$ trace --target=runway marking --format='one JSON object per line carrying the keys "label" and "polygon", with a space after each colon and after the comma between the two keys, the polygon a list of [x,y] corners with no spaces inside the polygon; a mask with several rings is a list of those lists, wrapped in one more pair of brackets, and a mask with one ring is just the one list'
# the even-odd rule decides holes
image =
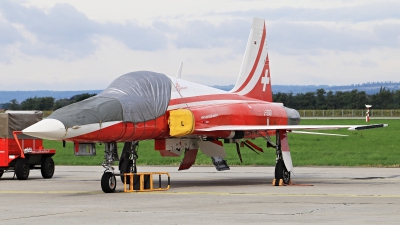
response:
{"label": "runway marking", "polygon": [[[205,195],[228,196],[255,196],[278,197],[343,197],[364,198],[400,198],[400,195],[377,195],[355,194],[293,194],[271,193],[240,193],[218,192],[176,192],[166,191],[160,192],[131,192],[134,194],[151,194],[174,195]],[[87,194],[91,195],[100,194],[106,194],[102,191],[69,191],[65,190],[57,191],[39,191],[7,190],[1,190],[0,194]],[[129,194],[119,190],[114,194]]]}
{"label": "runway marking", "polygon": [[161,194],[182,195],[210,195],[231,196],[262,196],[279,197],[277,196],[286,197],[349,197],[370,198],[400,198],[400,195],[374,195],[352,194],[292,194],[270,193],[238,193],[216,192],[172,192],[166,191],[168,192],[157,192],[137,193],[140,194]]}
{"label": "runway marking", "polygon": [[105,193],[102,191],[65,191],[67,190],[59,191],[33,191],[15,190],[2,190],[1,192],[0,190],[0,194],[100,194]]}

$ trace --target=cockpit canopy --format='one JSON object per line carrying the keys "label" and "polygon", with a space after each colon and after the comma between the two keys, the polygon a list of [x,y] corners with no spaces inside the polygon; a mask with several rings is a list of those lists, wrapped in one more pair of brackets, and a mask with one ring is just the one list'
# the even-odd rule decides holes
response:
{"label": "cockpit canopy", "polygon": [[67,127],[71,127],[78,124],[81,125],[113,121],[138,122],[142,122],[154,119],[162,115],[166,112],[171,96],[171,80],[164,74],[147,71],[136,71],[121,76],[115,80],[103,91],[97,95],[79,102],[66,106],[57,110],[47,118],[53,118],[61,121]]}

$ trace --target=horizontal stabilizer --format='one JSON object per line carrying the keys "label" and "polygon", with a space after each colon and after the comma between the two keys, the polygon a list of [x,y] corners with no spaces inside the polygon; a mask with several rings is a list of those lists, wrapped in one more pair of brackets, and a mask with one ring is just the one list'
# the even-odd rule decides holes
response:
{"label": "horizontal stabilizer", "polygon": [[315,132],[299,131],[293,131],[290,133],[306,134],[319,135],[334,136],[338,136],[347,137],[348,135],[339,134],[325,133]]}

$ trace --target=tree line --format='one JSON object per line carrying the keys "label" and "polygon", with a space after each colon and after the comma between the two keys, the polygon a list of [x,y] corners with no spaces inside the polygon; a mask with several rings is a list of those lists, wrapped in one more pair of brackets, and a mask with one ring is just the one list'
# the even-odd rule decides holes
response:
{"label": "tree line", "polygon": [[[374,109],[400,109],[400,90],[392,91],[383,87],[381,87],[379,92],[369,95],[364,91],[353,90],[345,92],[339,91],[333,92],[331,91],[327,92],[323,89],[318,89],[314,92],[299,93],[295,95],[292,93],[282,93],[280,92],[273,94],[273,98],[274,102],[282,102],[285,106],[296,109],[312,109],[316,110],[333,109],[365,109],[365,104],[373,105]],[[20,103],[15,99],[9,101],[11,102],[0,105],[0,108],[12,110],[34,110],[51,111],[96,95],[95,94],[83,93],[85,94],[74,95],[73,97],[56,100],[52,97],[40,97],[28,98]]]}
{"label": "tree line", "polygon": [[392,91],[383,87],[381,87],[379,92],[369,95],[364,91],[353,90],[344,92],[340,91],[333,92],[331,91],[327,92],[323,89],[318,89],[314,92],[300,93],[295,95],[292,93],[279,93],[273,94],[274,102],[282,102],[285,106],[296,109],[312,109],[316,110],[333,109],[365,109],[365,104],[372,105],[374,109],[396,109],[400,108],[400,90]]}
{"label": "tree line", "polygon": [[84,93],[84,94],[75,95],[68,99],[69,98],[65,98],[57,100],[56,100],[52,97],[37,97],[29,98],[25,100],[20,103],[15,99],[11,100],[9,103],[5,103],[1,105],[0,104],[0,108],[11,110],[32,110],[51,111],[65,106],[73,103],[81,101],[88,98],[97,95],[95,94]]}

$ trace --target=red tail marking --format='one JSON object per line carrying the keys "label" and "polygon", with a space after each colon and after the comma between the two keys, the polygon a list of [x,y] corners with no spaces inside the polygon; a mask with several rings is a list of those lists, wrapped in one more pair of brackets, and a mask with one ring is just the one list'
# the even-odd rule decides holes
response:
{"label": "red tail marking", "polygon": [[257,56],[257,57],[254,63],[251,71],[249,75],[245,81],[239,89],[234,92],[238,92],[244,89],[247,85],[253,76],[259,62],[262,51],[263,48],[266,35],[266,31],[265,24],[264,25],[263,32],[261,41],[259,49]]}

